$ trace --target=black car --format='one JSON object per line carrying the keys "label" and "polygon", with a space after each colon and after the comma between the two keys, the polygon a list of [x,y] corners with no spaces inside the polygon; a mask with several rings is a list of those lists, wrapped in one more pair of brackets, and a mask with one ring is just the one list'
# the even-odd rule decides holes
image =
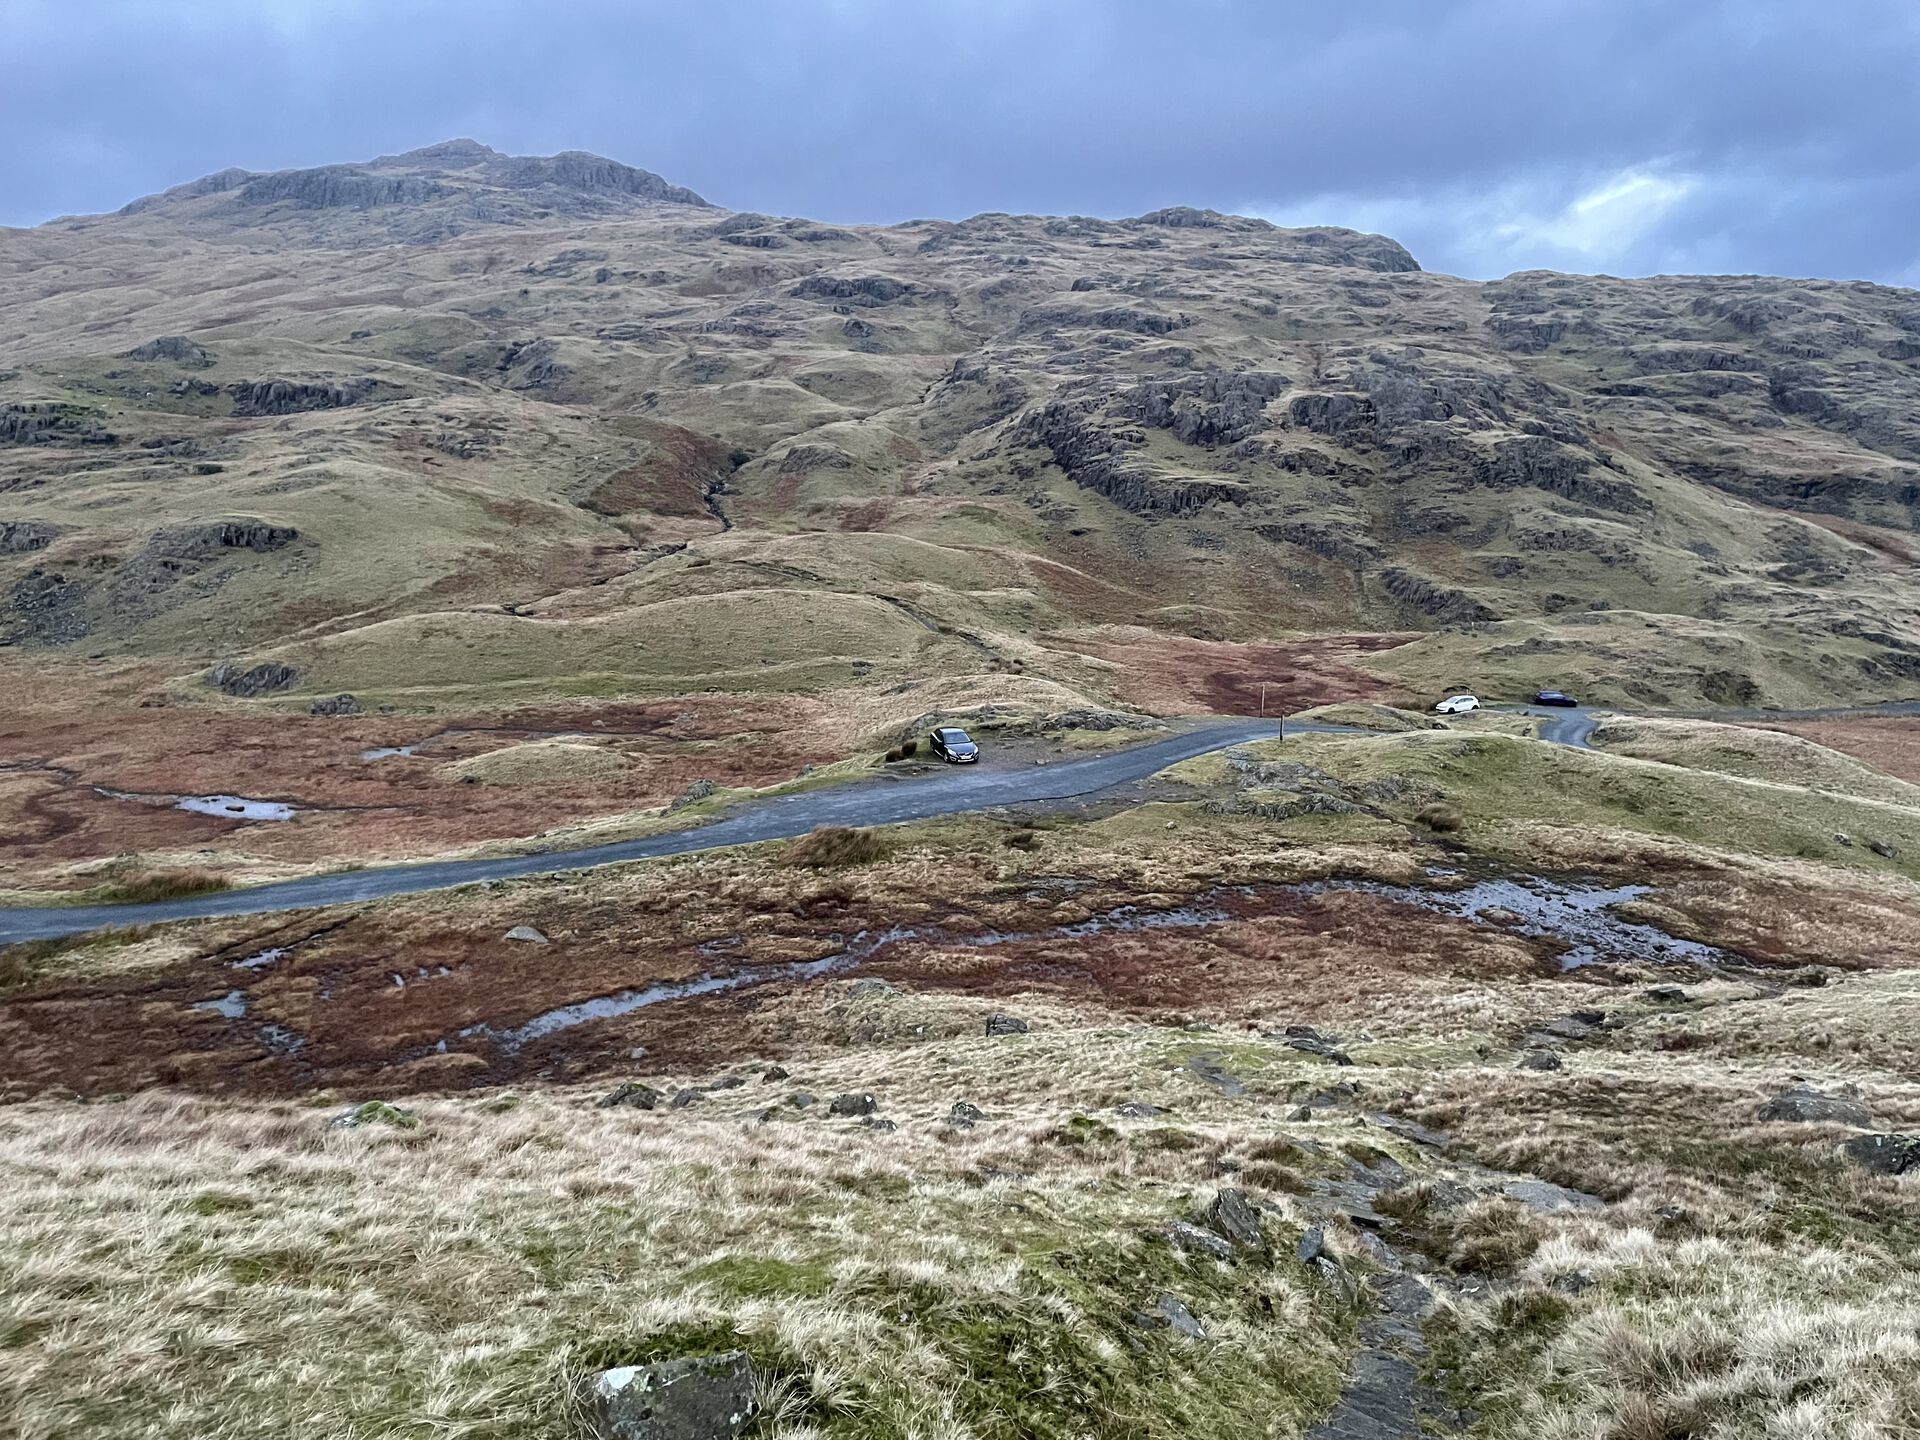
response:
{"label": "black car", "polygon": [[942,727],[932,730],[929,737],[930,747],[933,753],[949,763],[975,763],[979,757],[978,747],[963,729],[956,727]]}
{"label": "black car", "polygon": [[1577,707],[1579,701],[1559,690],[1540,690],[1534,697],[1533,703],[1549,706],[1568,707]]}

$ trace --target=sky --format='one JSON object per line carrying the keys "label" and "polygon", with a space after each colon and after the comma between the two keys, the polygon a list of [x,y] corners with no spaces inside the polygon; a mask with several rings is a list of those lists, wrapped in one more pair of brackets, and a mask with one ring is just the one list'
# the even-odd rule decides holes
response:
{"label": "sky", "polygon": [[1604,273],[1729,272],[1860,278],[1920,287],[1920,4],[1904,0],[956,0],[0,0],[0,30],[16,58],[0,82],[0,226],[97,211],[228,166],[267,170],[369,158],[463,135],[523,155],[582,148],[653,170],[728,207],[853,224],[1003,211],[1124,216],[1175,203],[1382,232],[1402,241],[1427,268],[1484,279],[1531,267]]}

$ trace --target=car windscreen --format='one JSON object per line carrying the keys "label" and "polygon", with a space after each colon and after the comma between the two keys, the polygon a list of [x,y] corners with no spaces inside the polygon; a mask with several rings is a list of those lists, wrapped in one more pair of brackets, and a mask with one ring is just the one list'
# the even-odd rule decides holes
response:
{"label": "car windscreen", "polygon": [[970,743],[969,738],[965,731],[957,728],[944,728],[937,733],[945,743]]}

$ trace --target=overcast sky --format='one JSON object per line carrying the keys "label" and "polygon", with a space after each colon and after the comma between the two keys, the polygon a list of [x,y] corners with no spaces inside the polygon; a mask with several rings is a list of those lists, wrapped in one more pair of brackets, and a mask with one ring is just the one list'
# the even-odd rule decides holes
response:
{"label": "overcast sky", "polygon": [[342,0],[0,0],[8,60],[0,87],[0,225],[95,211],[230,165],[263,170],[359,159],[464,135],[516,154],[588,149],[658,172],[730,207],[856,223],[1001,210],[1119,216],[1176,203],[1382,231],[1404,242],[1427,268],[1485,278],[1535,266],[1623,274],[1719,270],[1863,278],[1920,287],[1920,5],[1910,0],[1309,0]]}

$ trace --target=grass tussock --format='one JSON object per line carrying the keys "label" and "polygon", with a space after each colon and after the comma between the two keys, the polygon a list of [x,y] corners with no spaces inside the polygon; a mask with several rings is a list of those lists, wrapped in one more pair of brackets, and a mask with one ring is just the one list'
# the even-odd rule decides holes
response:
{"label": "grass tussock", "polygon": [[783,864],[805,868],[841,868],[874,863],[885,858],[890,849],[886,841],[877,831],[835,826],[825,826],[817,828],[788,845],[782,853]]}
{"label": "grass tussock", "polygon": [[87,903],[145,903],[219,892],[232,888],[231,879],[217,872],[199,867],[140,870],[118,877],[85,893]]}
{"label": "grass tussock", "polygon": [[1463,828],[1465,821],[1459,810],[1450,804],[1438,802],[1422,807],[1415,816],[1416,822],[1425,828],[1436,833],[1456,833]]}

